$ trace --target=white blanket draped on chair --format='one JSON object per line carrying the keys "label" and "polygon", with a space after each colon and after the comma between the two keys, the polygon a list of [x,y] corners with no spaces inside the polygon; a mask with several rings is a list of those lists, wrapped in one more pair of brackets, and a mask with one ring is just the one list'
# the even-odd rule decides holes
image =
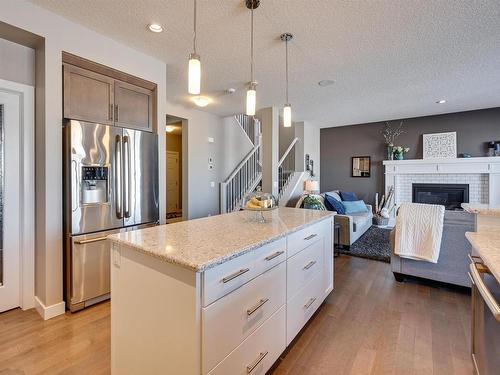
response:
{"label": "white blanket draped on chair", "polygon": [[395,254],[400,256],[400,257],[437,263],[440,251],[443,228],[443,224],[445,208],[441,205],[436,205],[413,203],[403,203],[399,208],[396,224],[395,241]]}

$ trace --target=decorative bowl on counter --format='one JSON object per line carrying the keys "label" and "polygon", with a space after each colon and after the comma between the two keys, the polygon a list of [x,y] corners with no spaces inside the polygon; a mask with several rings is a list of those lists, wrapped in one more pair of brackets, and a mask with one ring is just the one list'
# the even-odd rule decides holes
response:
{"label": "decorative bowl on counter", "polygon": [[256,214],[255,219],[259,222],[266,222],[263,212],[270,211],[278,208],[278,202],[276,198],[271,194],[262,192],[259,186],[256,191],[246,194],[243,200],[242,209],[249,211],[254,211]]}
{"label": "decorative bowl on counter", "polygon": [[262,192],[259,186],[256,191],[246,194],[244,198],[242,207],[244,210],[255,211],[269,211],[277,208],[278,204],[277,199],[271,194]]}

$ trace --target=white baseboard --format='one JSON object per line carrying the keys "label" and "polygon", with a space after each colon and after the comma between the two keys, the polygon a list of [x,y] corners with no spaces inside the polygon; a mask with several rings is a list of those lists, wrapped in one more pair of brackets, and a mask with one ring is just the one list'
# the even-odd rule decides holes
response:
{"label": "white baseboard", "polygon": [[45,320],[47,320],[57,316],[65,313],[65,305],[64,301],[48,306],[46,306],[40,301],[38,297],[35,296],[35,307],[40,316]]}

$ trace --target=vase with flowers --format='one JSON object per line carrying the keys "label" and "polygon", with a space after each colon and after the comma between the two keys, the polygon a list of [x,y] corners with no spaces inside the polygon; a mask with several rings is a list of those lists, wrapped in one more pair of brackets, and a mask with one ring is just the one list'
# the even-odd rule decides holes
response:
{"label": "vase with flowers", "polygon": [[409,153],[410,148],[401,146],[394,146],[393,149],[394,160],[404,160],[404,156],[408,151]]}
{"label": "vase with flowers", "polygon": [[387,153],[387,160],[393,160],[394,156],[394,142],[400,135],[404,133],[403,128],[402,130],[403,122],[402,120],[397,127],[393,128],[389,122],[386,122],[384,128],[381,132],[385,140]]}

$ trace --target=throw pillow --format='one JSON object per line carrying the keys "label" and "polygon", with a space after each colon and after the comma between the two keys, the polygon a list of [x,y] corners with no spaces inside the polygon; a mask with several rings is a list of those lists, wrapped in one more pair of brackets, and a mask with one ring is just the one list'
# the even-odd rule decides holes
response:
{"label": "throw pillow", "polygon": [[342,197],[342,201],[357,201],[358,199],[355,193],[353,192],[349,192],[341,191],[340,194],[341,199]]}
{"label": "throw pillow", "polygon": [[339,201],[329,195],[325,195],[325,205],[328,211],[335,211],[339,214],[346,214],[345,209],[342,202]]}
{"label": "throw pillow", "polygon": [[338,191],[330,191],[332,192],[328,192],[324,193],[324,195],[328,195],[339,201],[343,201],[342,200],[340,196]]}
{"label": "throw pillow", "polygon": [[355,201],[347,201],[341,202],[344,206],[346,214],[351,214],[368,212],[368,208],[363,200],[357,200]]}

